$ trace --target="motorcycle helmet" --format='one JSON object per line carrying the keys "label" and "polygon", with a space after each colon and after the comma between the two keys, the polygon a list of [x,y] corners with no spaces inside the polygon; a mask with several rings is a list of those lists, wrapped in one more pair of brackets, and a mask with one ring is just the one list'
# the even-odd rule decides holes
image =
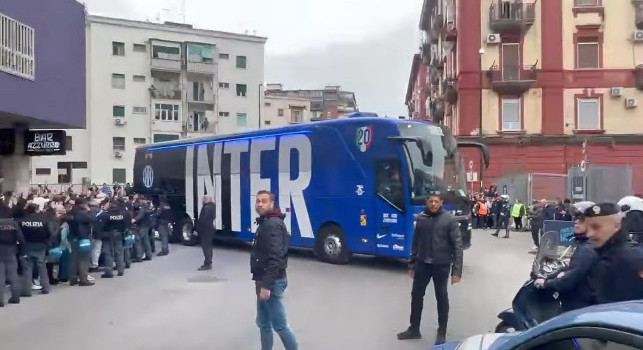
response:
{"label": "motorcycle helmet", "polygon": [[643,211],[643,199],[640,198],[635,196],[626,196],[621,199],[617,204],[620,208],[622,212],[626,213],[631,210],[636,210]]}

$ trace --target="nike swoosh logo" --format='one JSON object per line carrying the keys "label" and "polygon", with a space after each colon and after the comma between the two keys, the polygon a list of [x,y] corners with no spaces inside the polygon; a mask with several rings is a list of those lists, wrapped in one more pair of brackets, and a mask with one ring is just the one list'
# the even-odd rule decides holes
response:
{"label": "nike swoosh logo", "polygon": [[381,239],[387,236],[386,234],[382,235],[377,234],[379,235],[375,236],[378,238],[376,239]]}

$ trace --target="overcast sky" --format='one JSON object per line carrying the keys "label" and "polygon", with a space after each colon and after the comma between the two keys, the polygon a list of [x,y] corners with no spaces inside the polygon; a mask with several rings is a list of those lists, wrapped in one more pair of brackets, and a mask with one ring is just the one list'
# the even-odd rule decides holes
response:
{"label": "overcast sky", "polygon": [[[196,27],[242,33],[247,32],[268,37],[266,48],[266,81],[284,83],[286,88],[318,88],[327,85],[341,85],[344,89],[355,91],[360,109],[390,116],[407,115],[404,101],[412,57],[419,47],[418,21],[423,0],[185,0],[185,20]],[[182,21],[181,0],[78,0],[88,5],[90,14],[154,21],[165,20]]]}

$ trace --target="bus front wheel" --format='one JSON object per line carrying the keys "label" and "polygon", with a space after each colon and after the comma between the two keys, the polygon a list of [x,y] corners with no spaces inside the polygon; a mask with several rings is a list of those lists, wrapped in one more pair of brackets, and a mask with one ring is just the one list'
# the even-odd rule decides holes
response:
{"label": "bus front wheel", "polygon": [[198,238],[194,233],[194,229],[193,224],[191,218],[187,217],[182,220],[179,225],[180,239],[182,244],[188,246],[195,246],[198,242]]}
{"label": "bus front wheel", "polygon": [[334,264],[345,264],[349,262],[350,254],[346,245],[346,241],[342,230],[337,225],[331,224],[325,226],[320,229],[316,245],[316,253],[321,260]]}

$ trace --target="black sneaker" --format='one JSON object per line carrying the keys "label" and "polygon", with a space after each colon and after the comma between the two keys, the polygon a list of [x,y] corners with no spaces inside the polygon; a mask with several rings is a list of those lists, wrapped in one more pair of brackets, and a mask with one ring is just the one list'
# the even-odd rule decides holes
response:
{"label": "black sneaker", "polygon": [[212,270],[212,265],[204,265],[200,266],[197,270],[199,271],[203,271]]}
{"label": "black sneaker", "polygon": [[94,273],[103,271],[102,270],[102,268],[98,267],[92,267],[88,269],[89,273]]}
{"label": "black sneaker", "polygon": [[161,252],[156,255],[158,256],[166,256],[170,253],[168,252]]}
{"label": "black sneaker", "polygon": [[41,294],[46,295],[50,293],[50,291],[48,290],[43,289],[42,291],[41,289]]}
{"label": "black sneaker", "polygon": [[79,286],[92,286],[96,284],[90,281],[81,281],[79,284]]}
{"label": "black sneaker", "polygon": [[118,271],[117,276],[123,276],[124,274],[124,272],[119,272]]}
{"label": "black sneaker", "polygon": [[446,340],[446,332],[444,331],[438,330],[436,336],[435,345],[437,345],[444,344]]}
{"label": "black sneaker", "polygon": [[405,331],[397,334],[397,338],[400,340],[420,339],[422,338],[421,333],[417,330],[415,330],[410,328]]}
{"label": "black sneaker", "polygon": [[6,305],[2,302],[0,302],[0,308],[4,307]]}
{"label": "black sneaker", "polygon": [[145,261],[151,261],[152,259],[152,257],[150,256],[148,257],[147,255],[146,257],[142,259]]}
{"label": "black sneaker", "polygon": [[114,275],[110,273],[111,274],[106,274],[108,273],[101,275],[101,278],[114,278]]}
{"label": "black sneaker", "polygon": [[10,298],[8,302],[10,304],[20,304],[20,299],[18,298]]}

